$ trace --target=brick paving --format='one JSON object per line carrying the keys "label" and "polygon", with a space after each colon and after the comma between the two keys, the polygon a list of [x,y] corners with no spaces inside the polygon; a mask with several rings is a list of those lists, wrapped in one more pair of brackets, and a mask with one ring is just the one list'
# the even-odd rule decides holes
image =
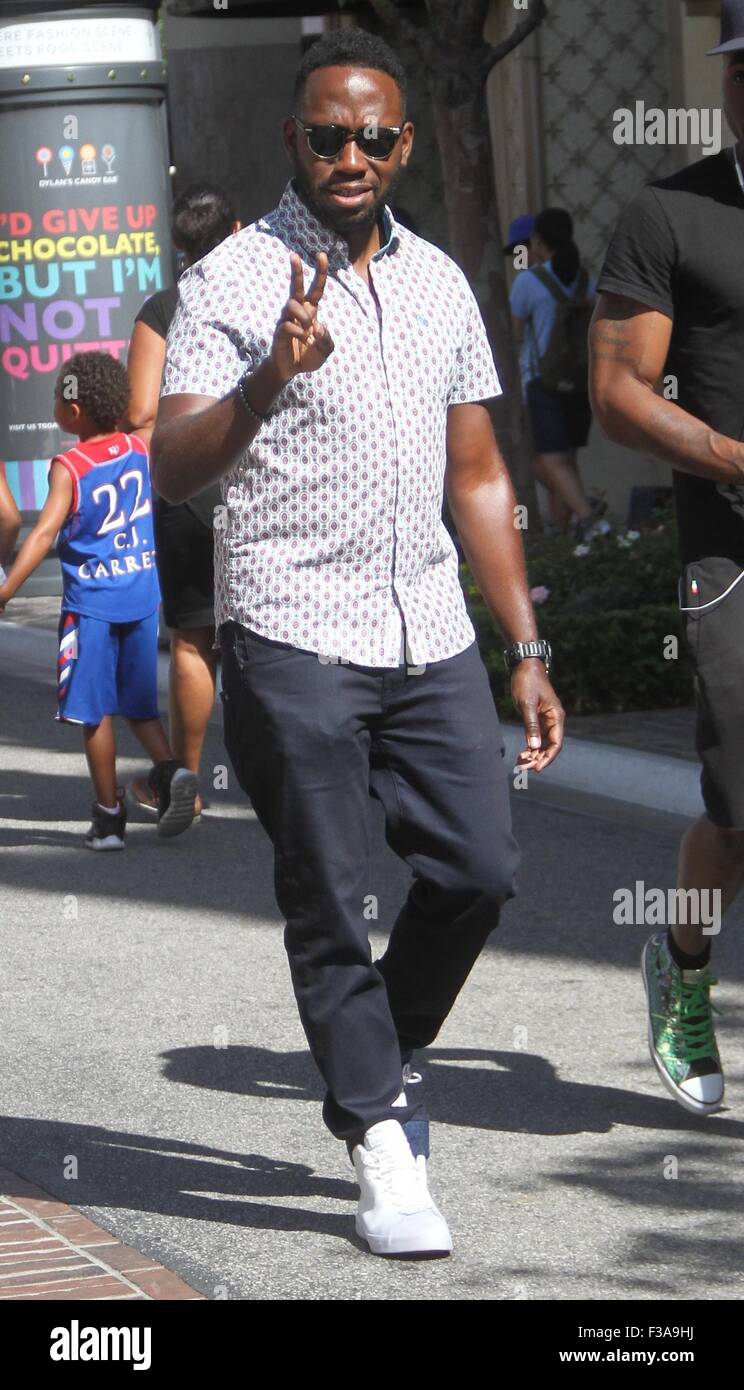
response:
{"label": "brick paving", "polygon": [[173,1273],[132,1247],[124,1246],[113,1234],[96,1225],[75,1208],[50,1196],[27,1180],[0,1167],[0,1300],[76,1301],[85,1300],[199,1300],[205,1298]]}

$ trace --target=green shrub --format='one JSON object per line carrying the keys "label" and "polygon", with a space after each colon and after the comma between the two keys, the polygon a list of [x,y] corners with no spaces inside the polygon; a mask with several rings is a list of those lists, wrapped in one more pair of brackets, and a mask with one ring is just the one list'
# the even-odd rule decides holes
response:
{"label": "green shrub", "polygon": [[[692,700],[692,676],[676,599],[679,562],[675,530],[669,522],[643,532],[614,533],[593,539],[586,553],[577,553],[576,541],[567,537],[529,539],[526,546],[530,585],[549,590],[547,599],[535,607],[541,636],[552,642],[554,685],[567,711],[585,714],[686,705]],[[462,576],[469,608],[501,716],[514,717],[508,678],[503,659],[504,643],[491,618],[469,570],[464,566]],[[669,636],[677,639],[677,659],[665,658]]]}

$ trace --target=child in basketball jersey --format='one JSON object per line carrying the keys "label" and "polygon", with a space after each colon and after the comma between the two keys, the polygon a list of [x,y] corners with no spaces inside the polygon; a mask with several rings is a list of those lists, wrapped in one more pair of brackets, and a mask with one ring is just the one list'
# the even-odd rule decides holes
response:
{"label": "child in basketball jersey", "polygon": [[160,595],[156,570],[148,450],[140,438],[116,430],[130,400],[126,368],[109,353],[93,351],[74,354],[64,365],[55,384],[55,420],[64,432],[78,437],[80,443],[51,460],[48,499],[0,591],[0,612],[44,559],[59,532],[58,553],[62,566],[63,594],[59,636],[57,720],[82,726],[84,746],[96,798],[85,844],[95,850],[123,849],[127,815],[122,790],[117,784],[112,715],[124,716],[153,763],[148,780],[158,803],[158,832],[166,836],[178,835],[192,823],[197,792],[197,776],[174,760],[157,712],[157,638]]}

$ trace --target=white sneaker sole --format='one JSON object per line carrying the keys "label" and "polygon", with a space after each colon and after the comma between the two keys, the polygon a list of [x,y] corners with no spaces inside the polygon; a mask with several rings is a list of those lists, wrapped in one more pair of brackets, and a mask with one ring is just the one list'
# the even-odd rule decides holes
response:
{"label": "white sneaker sole", "polygon": [[723,1108],[725,1090],[719,1101],[708,1103],[696,1101],[680,1088],[668,1074],[655,1047],[650,1012],[649,993],[646,970],[646,954],[650,943],[646,943],[642,957],[642,975],[649,1017],[647,1034],[650,1056],[666,1089],[682,1108],[693,1114],[708,1115],[716,1113]]}
{"label": "white sneaker sole", "polygon": [[116,851],[125,849],[125,844],[123,840],[113,836],[108,836],[104,838],[91,841],[85,840],[84,843],[86,848],[97,851]]}
{"label": "white sneaker sole", "polygon": [[381,1241],[365,1233],[363,1229],[357,1228],[357,1235],[366,1242],[372,1254],[381,1257],[393,1259],[424,1260],[444,1259],[450,1256],[452,1249],[410,1249],[406,1247],[399,1249],[391,1247],[389,1243]]}
{"label": "white sneaker sole", "polygon": [[158,822],[158,834],[163,837],[174,837],[184,832],[193,823],[196,798],[198,794],[198,780],[197,775],[184,767],[174,773],[170,786],[170,803],[167,810]]}
{"label": "white sneaker sole", "polygon": [[372,1235],[366,1230],[362,1221],[357,1217],[355,1222],[356,1234],[367,1243],[372,1254],[385,1257],[396,1258],[421,1259],[434,1259],[448,1257],[452,1251],[452,1244],[429,1248],[412,1247],[409,1243],[402,1240],[392,1240]]}

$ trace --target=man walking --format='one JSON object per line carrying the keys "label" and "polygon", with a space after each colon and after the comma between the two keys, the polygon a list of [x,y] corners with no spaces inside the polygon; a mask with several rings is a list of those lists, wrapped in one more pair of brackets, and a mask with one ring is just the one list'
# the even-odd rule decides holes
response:
{"label": "man walking", "polygon": [[[744,682],[744,417],[741,381],[744,321],[744,0],[728,0],[723,4],[721,45],[711,52],[724,55],[723,104],[737,144],[645,188],[623,213],[606,257],[591,336],[593,404],[607,433],[616,440],[672,464],[683,568],[679,597],[695,676],[698,713],[697,740],[705,814],[684,834],[679,859],[679,884],[682,889],[719,891],[724,908],[734,900],[744,880],[744,739],[742,713]],[[648,941],[643,955],[651,1055],[667,1089],[685,1109],[701,1114],[713,1113],[723,1105],[724,1081],[711,1015],[710,940],[699,925],[674,923]],[[665,399],[660,386],[670,376],[676,380],[679,400]]]}
{"label": "man walking", "polygon": [[[323,1116],[332,1133],[348,1143],[361,1189],[356,1229],[375,1254],[443,1255],[451,1249],[450,1231],[426,1189],[427,1125],[409,1083],[412,1052],[434,1040],[509,896],[519,855],[511,831],[503,747],[489,686],[459,585],[456,552],[441,521],[443,488],[483,593],[510,646],[514,698],[529,734],[523,764],[541,771],[560,751],[563,715],[546,675],[548,645],[537,641],[510,483],[483,403],[501,392],[477,305],[462,272],[446,255],[395,222],[385,201],[410,154],[414,129],[405,112],[405,74],[389,46],[364,32],[344,30],[312,45],[301,65],[283,134],[294,175],[276,209],[220,246],[180,279],[180,307],[169,334],[163,392],[153,444],[156,488],[176,502],[222,477],[227,519],[216,553],[217,620],[222,648],[225,733],[230,760],[275,848],[275,882],[296,999],[309,1044],[327,1087]],[[372,963],[368,938],[369,794],[383,802],[389,844],[413,869],[413,884],[381,960]]]}

